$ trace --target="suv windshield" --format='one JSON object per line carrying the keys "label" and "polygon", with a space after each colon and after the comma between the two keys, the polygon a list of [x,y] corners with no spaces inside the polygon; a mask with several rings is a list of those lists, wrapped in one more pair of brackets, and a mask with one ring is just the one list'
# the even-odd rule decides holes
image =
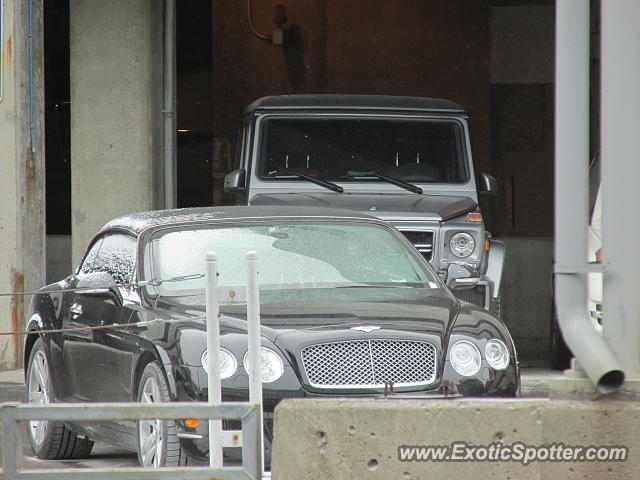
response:
{"label": "suv windshield", "polygon": [[463,183],[469,180],[465,161],[461,127],[455,120],[444,120],[377,117],[371,118],[316,117],[281,118],[273,117],[265,119],[262,124],[262,139],[259,158],[258,173],[261,179],[282,181],[284,176],[301,174],[319,179],[341,181],[381,181],[376,175],[386,176],[407,182],[430,183]]}
{"label": "suv windshield", "polygon": [[[247,251],[257,251],[259,258],[260,288],[265,290],[362,287],[385,287],[434,288],[438,286],[434,275],[407,246],[394,236],[390,229],[370,224],[282,224],[183,228],[158,231],[150,241],[151,274],[153,278],[165,279],[187,275],[203,274],[205,253],[216,251],[220,275],[219,282],[220,286],[234,286],[246,284],[245,256]],[[191,278],[182,282],[164,283],[159,286],[160,294],[167,296],[187,295],[205,288],[205,278]]]}

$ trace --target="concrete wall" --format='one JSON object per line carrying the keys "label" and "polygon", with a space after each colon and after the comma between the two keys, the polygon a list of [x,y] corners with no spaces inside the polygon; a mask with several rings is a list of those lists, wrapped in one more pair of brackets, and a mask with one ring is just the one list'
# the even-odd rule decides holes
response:
{"label": "concrete wall", "polygon": [[48,284],[59,281],[72,273],[76,265],[73,265],[71,259],[71,236],[65,235],[46,235],[46,251],[47,259],[46,282]]}
{"label": "concrete wall", "polygon": [[70,5],[71,144],[72,168],[72,258],[75,265],[85,251],[88,242],[105,222],[120,215],[161,207],[163,194],[162,169],[160,159],[162,108],[162,3],[151,0],[117,0],[106,2],[99,0],[71,0]]}
{"label": "concrete wall", "polygon": [[548,5],[510,6],[495,6],[491,8],[491,43],[490,76],[491,83],[524,84],[537,84],[554,83],[554,35],[555,13],[553,4]]}
{"label": "concrete wall", "polygon": [[553,187],[554,183],[553,156],[554,55],[555,9],[551,1],[546,5],[520,6],[495,6],[491,8],[490,24],[491,40],[490,59],[491,105],[491,151],[493,172],[499,183],[499,195],[491,202],[492,214],[488,219],[490,231],[498,236],[536,237],[553,236],[554,200]]}
{"label": "concrete wall", "polygon": [[521,362],[526,365],[548,366],[550,321],[551,320],[552,274],[554,247],[553,238],[537,237],[505,237],[500,239],[506,243],[507,256],[502,283],[502,296],[503,318],[513,336]]}
{"label": "concrete wall", "polygon": [[[31,76],[29,57],[29,19],[28,2],[21,0],[4,0],[3,35],[0,53],[2,57],[2,97],[0,101],[0,244],[2,248],[0,259],[0,292],[20,292],[41,287],[44,280],[44,153],[43,128],[43,53],[42,4],[33,1],[32,14]],[[0,297],[0,331],[22,330],[28,297],[16,296],[12,297]],[[1,336],[0,341],[0,370],[20,366],[22,338],[17,336]]]}
{"label": "concrete wall", "polygon": [[[272,480],[333,480],[361,478],[410,480],[479,478],[531,480],[588,479],[625,479],[640,478],[639,443],[637,434],[640,424],[640,405],[636,402],[605,401],[587,402],[534,399],[528,400],[469,399],[447,400],[397,400],[393,399],[331,400],[296,399],[282,401],[276,409],[272,469]],[[536,462],[525,466],[515,462],[498,461],[482,462],[415,462],[399,461],[398,446],[447,445],[460,441],[479,446],[488,446],[494,442],[509,445],[519,442],[529,445],[542,446],[561,442],[566,446],[584,446],[621,445],[630,448],[629,459],[624,462]]]}

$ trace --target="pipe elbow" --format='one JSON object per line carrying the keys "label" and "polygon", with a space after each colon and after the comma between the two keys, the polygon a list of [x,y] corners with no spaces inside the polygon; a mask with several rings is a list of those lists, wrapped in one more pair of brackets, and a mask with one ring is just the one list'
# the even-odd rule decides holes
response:
{"label": "pipe elbow", "polygon": [[625,374],[618,360],[600,333],[594,328],[587,311],[586,274],[556,274],[556,299],[559,325],[565,341],[588,376],[601,394],[608,394],[618,392],[625,380]]}

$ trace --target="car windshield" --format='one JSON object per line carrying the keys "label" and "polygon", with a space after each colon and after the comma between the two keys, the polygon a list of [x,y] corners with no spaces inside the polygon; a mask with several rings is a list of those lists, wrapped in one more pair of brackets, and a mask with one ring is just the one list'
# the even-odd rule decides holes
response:
{"label": "car windshield", "polygon": [[295,175],[304,175],[319,179],[339,182],[350,181],[383,181],[375,175],[387,176],[407,182],[430,183],[465,183],[469,178],[464,155],[462,128],[458,122],[451,120],[434,120],[388,117],[366,118],[322,117],[290,118],[269,117],[263,121],[258,171],[262,180],[296,180]]}
{"label": "car windshield", "polygon": [[166,279],[191,275],[189,279],[177,282],[166,282],[157,287],[162,296],[176,296],[203,293],[205,278],[192,276],[204,273],[205,253],[213,251],[217,254],[220,275],[218,283],[222,286],[246,285],[246,251],[257,251],[259,260],[259,278],[261,290],[313,289],[326,288],[370,287],[438,288],[436,277],[411,249],[398,239],[388,227],[371,224],[300,223],[279,223],[268,225],[228,225],[216,227],[199,227],[162,230],[156,233],[148,244],[146,257],[151,259],[151,267],[146,269],[153,279]]}

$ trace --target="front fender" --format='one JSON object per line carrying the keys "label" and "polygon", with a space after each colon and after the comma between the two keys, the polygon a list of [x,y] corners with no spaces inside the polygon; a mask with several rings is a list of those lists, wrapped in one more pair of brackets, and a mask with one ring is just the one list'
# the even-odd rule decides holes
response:
{"label": "front fender", "polygon": [[502,241],[491,239],[489,248],[487,261],[486,276],[493,282],[492,297],[495,298],[499,297],[502,276],[505,259],[506,249],[504,244]]}

